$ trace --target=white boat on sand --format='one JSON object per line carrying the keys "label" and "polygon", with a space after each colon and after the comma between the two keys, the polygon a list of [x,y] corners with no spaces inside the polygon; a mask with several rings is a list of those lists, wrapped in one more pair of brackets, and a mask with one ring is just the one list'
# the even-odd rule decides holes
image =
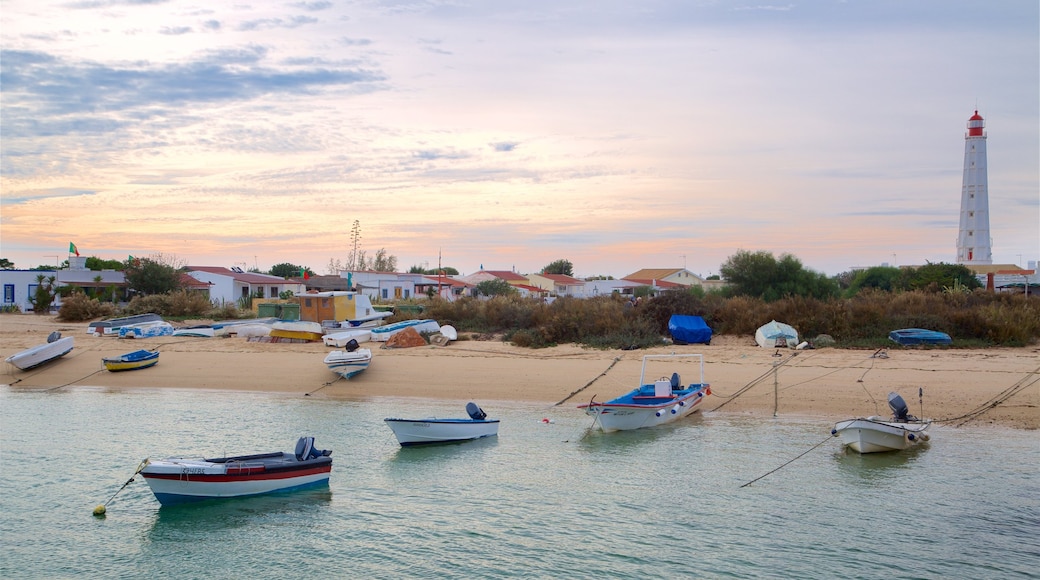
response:
{"label": "white boat on sand", "polygon": [[371,362],[372,358],[372,353],[370,349],[364,348],[359,348],[357,342],[352,340],[346,344],[344,350],[330,351],[323,361],[331,371],[339,375],[345,379],[349,379],[367,369]]}
{"label": "white boat on sand", "polygon": [[466,407],[469,418],[433,418],[415,419],[387,418],[383,421],[389,426],[402,446],[410,446],[467,441],[498,435],[499,419],[488,419],[483,410],[471,401]]}
{"label": "white boat on sand", "polygon": [[322,340],[325,345],[335,347],[345,347],[352,339],[358,343],[368,342],[371,337],[371,333],[369,329],[365,328],[356,328],[358,329],[337,331],[331,332],[322,336]]}
{"label": "white boat on sand", "polygon": [[294,452],[279,452],[209,459],[172,457],[156,460],[146,459],[140,471],[158,501],[164,506],[174,505],[210,499],[238,497],[290,491],[307,488],[328,485],[332,464],[331,451],[314,449],[314,437],[300,437]]}
{"label": "white boat on sand", "polygon": [[890,419],[875,416],[846,420],[837,423],[830,433],[839,438],[845,446],[859,453],[871,453],[903,450],[930,440],[930,435],[926,432],[932,421],[919,419],[909,414],[905,401],[895,392],[888,394],[888,401],[894,416]]}
{"label": "white boat on sand", "polygon": [[73,337],[62,338],[59,332],[55,331],[49,335],[46,343],[19,352],[6,358],[5,362],[9,363],[21,370],[29,370],[62,357],[73,349],[74,343]]}
{"label": "white boat on sand", "polygon": [[[650,427],[672,422],[694,413],[707,395],[711,394],[709,383],[704,383],[704,371],[703,354],[673,354],[669,355],[644,355],[639,386],[626,394],[602,403],[593,401],[577,406],[595,419],[593,425],[598,423],[601,429],[606,432]],[[692,366],[692,370],[699,370],[699,382],[683,384],[678,372],[673,372],[670,378],[660,375],[660,368],[679,369]],[[662,376],[649,383],[648,376]]]}

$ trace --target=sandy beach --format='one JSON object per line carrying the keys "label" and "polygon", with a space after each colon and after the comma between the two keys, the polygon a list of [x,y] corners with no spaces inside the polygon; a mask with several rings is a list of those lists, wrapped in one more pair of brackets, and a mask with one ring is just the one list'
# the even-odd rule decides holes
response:
{"label": "sandy beach", "polygon": [[[1040,429],[1040,347],[973,349],[887,349],[881,357],[872,350],[824,349],[780,352],[759,348],[750,337],[716,336],[710,345],[665,346],[645,351],[594,350],[572,345],[533,350],[488,340],[459,340],[442,347],[430,346],[401,349],[380,349],[381,343],[367,343],[374,355],[370,369],[348,381],[337,378],[321,361],[330,348],[321,343],[292,344],[250,342],[243,338],[162,337],[145,339],[124,339],[90,336],[86,331],[88,323],[64,323],[51,316],[0,314],[0,354],[3,358],[46,341],[47,335],[54,330],[75,338],[75,349],[60,360],[26,372],[4,363],[0,383],[35,390],[82,386],[116,389],[145,388],[211,389],[274,392],[331,398],[414,397],[453,400],[542,402],[548,408],[571,409],[595,395],[597,400],[609,399],[635,388],[643,354],[703,353],[706,379],[714,394],[704,404],[704,411],[772,416],[776,405],[778,414],[817,417],[831,421],[852,417],[888,413],[886,398],[890,391],[900,392],[914,414],[919,414],[918,388],[923,389],[923,415],[938,421],[961,417],[1018,388],[1018,392],[969,422],[973,425],[994,425],[1023,429]],[[100,359],[143,348],[160,350],[160,364],[142,371],[113,373],[103,370]]]}

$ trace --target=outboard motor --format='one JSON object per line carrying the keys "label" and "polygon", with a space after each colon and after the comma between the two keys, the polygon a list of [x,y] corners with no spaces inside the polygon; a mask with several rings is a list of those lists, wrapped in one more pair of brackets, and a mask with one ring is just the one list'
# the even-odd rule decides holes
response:
{"label": "outboard motor", "polygon": [[47,339],[47,343],[52,343],[57,341],[61,339],[61,333],[58,331],[54,331],[49,334]]}
{"label": "outboard motor", "polygon": [[346,352],[353,352],[359,348],[359,344],[356,339],[351,339],[346,343],[345,348]]}
{"label": "outboard motor", "polygon": [[682,390],[683,386],[680,377],[678,373],[673,373],[671,377],[671,390]]}
{"label": "outboard motor", "polygon": [[300,461],[304,461],[324,456],[329,456],[333,452],[330,450],[319,450],[314,447],[314,437],[305,436],[300,438],[297,443],[295,450],[295,456]]}
{"label": "outboard motor", "polygon": [[916,420],[916,418],[908,414],[908,406],[900,395],[894,392],[890,392],[888,396],[888,402],[893,414],[895,420],[899,422],[904,422]]}
{"label": "outboard motor", "polygon": [[472,402],[468,402],[466,406],[466,410],[468,414],[472,419],[477,420],[482,420],[486,419],[487,415],[479,406]]}

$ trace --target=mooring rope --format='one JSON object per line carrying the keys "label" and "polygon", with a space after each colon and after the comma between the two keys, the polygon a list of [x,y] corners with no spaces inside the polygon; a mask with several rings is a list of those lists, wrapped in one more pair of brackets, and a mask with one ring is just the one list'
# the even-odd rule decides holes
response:
{"label": "mooring rope", "polygon": [[742,488],[749,486],[754,483],[783,468],[829,441],[834,436],[830,435],[804,452],[795,457],[774,469],[740,486]]}
{"label": "mooring rope", "polygon": [[1014,384],[990,399],[975,409],[963,415],[956,417],[943,419],[933,420],[934,423],[946,423],[959,422],[954,426],[962,426],[992,409],[1000,405],[1027,388],[1040,382],[1040,366],[1037,369],[1027,374]]}
{"label": "mooring rope", "polygon": [[132,482],[134,481],[136,477],[149,463],[148,459],[144,459],[139,465],[132,476],[103,504],[98,505],[92,513],[96,516],[103,516],[106,512],[107,508],[107,504],[111,502],[118,494]]}
{"label": "mooring rope", "polygon": [[796,357],[800,353],[796,352],[791,354],[788,358],[773,365],[767,371],[744,386],[733,394],[728,396],[719,394],[712,388],[712,395],[717,396],[726,400],[711,411],[714,411],[719,409],[731,402],[755,386],[771,374],[778,368],[785,365]]}
{"label": "mooring rope", "polygon": [[609,372],[621,359],[621,357],[615,357],[609,366],[604,371],[580,388],[572,392],[566,397],[553,405],[554,406],[558,406],[564,403],[590,386]]}

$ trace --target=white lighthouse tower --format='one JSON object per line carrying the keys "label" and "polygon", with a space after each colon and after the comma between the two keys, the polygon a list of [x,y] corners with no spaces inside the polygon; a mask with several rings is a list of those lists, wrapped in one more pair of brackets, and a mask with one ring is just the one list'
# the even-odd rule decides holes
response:
{"label": "white lighthouse tower", "polygon": [[984,119],[976,112],[968,121],[967,126],[962,187],[959,234],[957,244],[957,263],[983,265],[992,264],[991,244],[989,218],[986,137]]}

